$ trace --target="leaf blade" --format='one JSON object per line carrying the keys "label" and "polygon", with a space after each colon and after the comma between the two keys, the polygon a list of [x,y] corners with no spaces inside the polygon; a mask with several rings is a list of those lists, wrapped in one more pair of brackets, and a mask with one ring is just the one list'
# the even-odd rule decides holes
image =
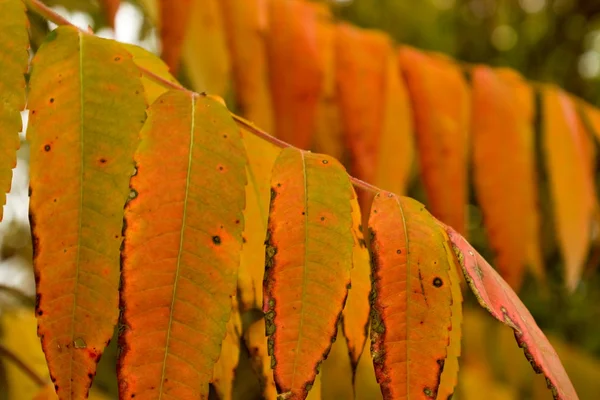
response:
{"label": "leaf blade", "polygon": [[30,177],[30,218],[34,240],[34,268],[36,273],[38,330],[59,398],[85,398],[95,373],[97,363],[112,334],[118,315],[119,255],[124,204],[129,194],[128,183],[133,167],[132,156],[137,142],[137,135],[145,117],[145,104],[138,72],[129,55],[118,43],[80,32],[71,27],[60,27],[51,33],[34,58],[29,97],[30,118],[27,135],[31,146]]}

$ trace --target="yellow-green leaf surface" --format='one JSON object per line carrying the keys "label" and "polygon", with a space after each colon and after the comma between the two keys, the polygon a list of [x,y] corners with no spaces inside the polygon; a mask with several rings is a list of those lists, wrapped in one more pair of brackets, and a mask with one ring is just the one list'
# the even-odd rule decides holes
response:
{"label": "yellow-green leaf surface", "polygon": [[227,334],[222,343],[221,352],[219,358],[214,367],[213,377],[211,382],[215,389],[218,395],[220,400],[231,400],[233,393],[233,386],[237,365],[238,367],[240,352],[240,337],[242,329],[242,323],[236,296],[232,297],[232,310],[226,329]]}
{"label": "yellow-green leaf surface", "polygon": [[[529,261],[531,244],[535,244],[539,255],[539,217],[535,163],[534,135],[532,121],[522,110],[528,108],[518,96],[518,92],[502,81],[495,71],[486,66],[475,66],[472,71],[472,125],[474,176],[474,185],[484,219],[491,246],[495,250],[498,269],[502,276],[517,292],[520,288],[525,276],[525,268]],[[533,103],[532,88],[527,99]]]}
{"label": "yellow-green leaf surface", "polygon": [[552,199],[554,217],[558,232],[558,242],[564,261],[566,286],[573,291],[578,285],[589,250],[592,218],[597,206],[595,196],[593,173],[593,164],[590,154],[591,141],[580,119],[573,101],[567,94],[555,87],[550,86],[543,89],[543,144],[545,165],[548,172],[550,191]]}
{"label": "yellow-green leaf surface", "polygon": [[[423,205],[409,198],[399,197],[387,192],[381,192],[375,196],[369,220],[374,271],[372,325],[372,353],[377,379],[381,387],[384,399],[447,399],[453,392],[456,379],[460,343],[461,295],[456,270],[448,258],[452,251],[448,247],[447,237]],[[446,370],[452,371],[453,375],[443,377]]]}
{"label": "yellow-green leaf surface", "polygon": [[[226,40],[226,33],[219,3],[222,0],[193,0],[181,1],[166,0],[173,3],[187,3],[183,8],[189,19],[183,47],[183,64],[185,68],[185,72],[191,83],[193,89],[206,92],[224,97],[230,88],[231,70],[229,55]],[[175,24],[180,23],[175,20]]]}
{"label": "yellow-green leaf surface", "polygon": [[277,392],[271,368],[271,359],[268,353],[267,339],[265,335],[265,320],[261,318],[253,323],[246,331],[244,335],[244,340],[248,349],[252,367],[258,377],[261,388],[262,395],[265,400],[273,400],[277,399]]}
{"label": "yellow-green leaf surface", "polygon": [[30,218],[34,243],[34,263],[37,285],[38,332],[60,399],[85,398],[96,370],[96,365],[113,332],[118,316],[119,252],[122,239],[123,207],[129,195],[128,183],[133,169],[133,154],[145,116],[144,94],[138,71],[127,51],[116,42],[80,32],[70,27],[61,27],[49,34],[33,61],[28,104],[30,114],[27,134],[31,149],[30,174]]}
{"label": "yellow-green leaf surface", "polygon": [[[136,65],[164,79],[173,83],[178,83],[176,79],[169,73],[169,67],[156,55],[136,45],[121,43],[133,57],[133,60]],[[161,94],[165,93],[169,89],[164,85],[157,82],[142,71],[140,71],[141,77],[141,81],[143,85],[146,98],[148,104],[152,104]]]}
{"label": "yellow-green leaf surface", "polygon": [[352,188],[344,169],[339,162],[328,156],[304,152],[290,147],[282,151],[275,164],[271,182],[271,202],[266,247],[266,260],[264,308],[269,346],[278,392],[288,399],[305,399],[317,373],[318,365],[329,350],[337,329],[337,323],[347,296],[352,260],[353,245],[351,208]]}
{"label": "yellow-green leaf surface", "polygon": [[273,132],[273,109],[269,87],[269,80],[266,55],[267,15],[266,1],[260,0],[220,0],[224,24],[227,32],[227,42],[231,60],[232,71],[238,110],[241,115],[258,125],[267,132]]}
{"label": "yellow-green leaf surface", "polygon": [[253,308],[262,308],[265,257],[264,246],[268,217],[270,196],[271,172],[281,149],[242,128],[241,132],[249,162],[246,169],[248,183],[246,187],[246,207],[244,211],[245,230],[238,279],[239,298],[241,310],[247,310]]}
{"label": "yellow-green leaf surface", "polygon": [[23,3],[18,0],[0,0],[0,35],[2,42],[0,49],[0,63],[1,67],[0,80],[0,220],[2,220],[3,212],[3,206],[6,200],[6,193],[10,191],[12,176],[12,169],[16,164],[16,151],[19,147],[19,140],[18,133],[22,128],[20,112],[25,106],[25,79],[24,74],[27,70],[29,57],[28,53],[29,41],[27,29],[28,24]]}
{"label": "yellow-green leaf surface", "polygon": [[369,297],[371,290],[371,270],[369,254],[363,232],[361,211],[357,200],[355,197],[352,201],[353,237],[354,237],[353,256],[353,267],[351,271],[351,286],[343,313],[342,322],[343,333],[346,341],[352,365],[353,373],[355,371],[367,340],[368,325],[370,314],[370,304]]}
{"label": "yellow-green leaf surface", "polygon": [[337,338],[333,344],[326,360],[324,360],[321,366],[321,392],[322,398],[326,400],[331,399],[349,400],[354,399],[354,388],[353,383],[354,379],[354,375],[349,353],[348,345],[343,335],[342,327],[340,326],[338,330]]}
{"label": "yellow-green leaf surface", "polygon": [[121,294],[122,324],[120,339],[121,351],[118,372],[121,397],[130,399],[206,398],[215,363],[219,356],[231,310],[230,297],[235,294],[242,239],[246,156],[238,129],[227,111],[217,100],[188,92],[170,91],[158,98],[148,111],[148,118],[141,132],[141,143],[135,155],[137,172],[131,181],[132,197],[125,210],[126,231],[122,259],[122,283]]}

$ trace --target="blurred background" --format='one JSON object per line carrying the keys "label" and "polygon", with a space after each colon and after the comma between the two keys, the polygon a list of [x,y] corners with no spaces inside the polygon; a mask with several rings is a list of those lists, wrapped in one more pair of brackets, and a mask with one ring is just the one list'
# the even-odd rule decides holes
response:
{"label": "blurred background", "polygon": [[[379,29],[390,35],[396,42],[445,53],[459,61],[511,67],[519,71],[529,80],[554,83],[597,106],[600,102],[600,0],[329,0],[335,17],[362,27]],[[545,232],[544,251],[547,271],[550,277],[549,287],[544,289],[531,279],[527,280],[519,295],[558,351],[581,399],[597,399],[600,392],[600,279],[595,260],[591,261],[582,282],[574,293],[567,293],[561,278],[562,262],[551,232]],[[35,294],[31,261],[32,251],[27,215],[28,199],[27,189],[28,149],[23,135],[11,192],[8,196],[4,219],[0,224],[0,343],[11,349],[37,374],[45,378],[48,373],[35,331],[36,322],[32,312]],[[549,399],[552,395],[546,390],[543,377],[535,375],[513,340],[511,330],[497,323],[467,293],[465,301],[464,344],[456,399]],[[144,9],[145,2],[123,1],[117,13],[114,31],[109,25],[100,3],[92,0],[49,0],[44,2],[80,27],[91,27],[98,35],[140,45],[153,52],[161,53],[156,30]],[[27,399],[38,391],[38,383],[0,352],[0,389],[0,399]],[[113,372],[116,350],[114,341],[102,360],[94,392],[100,398],[116,398],[116,384]],[[469,207],[469,239],[487,259],[493,259],[482,226],[481,213],[474,200]],[[241,372],[236,381],[236,398],[255,398],[249,393],[258,386],[251,374]],[[55,27],[34,15],[30,15],[33,47],[39,46],[46,33]],[[407,194],[418,199],[423,199],[423,188],[416,182]],[[545,217],[549,215],[547,200],[541,199]],[[185,83],[190,81],[183,71],[178,78]]]}

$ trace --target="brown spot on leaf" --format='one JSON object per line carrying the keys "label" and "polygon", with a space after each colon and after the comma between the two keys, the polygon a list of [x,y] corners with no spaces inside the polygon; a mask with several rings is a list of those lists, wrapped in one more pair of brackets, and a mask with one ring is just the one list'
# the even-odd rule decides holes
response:
{"label": "brown spot on leaf", "polygon": [[47,152],[49,152],[51,150],[51,146],[48,144],[44,146],[44,150]]}
{"label": "brown spot on leaf", "polygon": [[219,245],[221,244],[221,240],[220,236],[216,235],[212,237],[212,240],[214,244]]}
{"label": "brown spot on leaf", "polygon": [[433,285],[438,288],[442,287],[443,286],[443,282],[441,278],[437,277],[436,276],[433,280]]}

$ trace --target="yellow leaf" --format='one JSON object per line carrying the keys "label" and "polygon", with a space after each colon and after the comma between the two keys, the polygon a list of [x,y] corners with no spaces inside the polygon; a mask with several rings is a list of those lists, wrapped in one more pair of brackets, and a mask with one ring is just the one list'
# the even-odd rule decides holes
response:
{"label": "yellow leaf", "polygon": [[118,316],[119,250],[122,240],[123,206],[129,195],[128,183],[133,169],[132,157],[145,116],[145,103],[138,70],[127,51],[116,42],[80,32],[71,27],[61,27],[50,33],[33,60],[28,106],[30,114],[27,134],[31,149],[30,174],[30,211],[34,248],[34,263],[37,285],[37,310],[40,338],[60,398],[85,398],[96,370],[96,365],[113,332]]}
{"label": "yellow leaf", "polygon": [[3,212],[3,206],[6,200],[5,194],[10,191],[12,176],[12,170],[16,164],[16,152],[20,144],[18,133],[22,128],[20,112],[25,108],[25,79],[24,75],[27,70],[29,58],[28,52],[29,40],[27,29],[28,23],[25,12],[25,6],[21,1],[11,0],[0,0],[0,37],[2,37],[2,47],[0,51],[0,63],[2,71],[0,75],[0,129],[1,133],[0,152],[0,220],[2,220]]}
{"label": "yellow leaf", "polygon": [[233,384],[236,370],[238,365],[240,352],[240,337],[242,328],[242,324],[237,300],[235,296],[232,299],[232,310],[231,315],[226,327],[226,336],[222,343],[221,353],[218,360],[215,365],[213,374],[212,383],[215,388],[220,400],[231,400],[232,396]]}
{"label": "yellow leaf", "polygon": [[127,398],[138,395],[159,398],[167,396],[189,398],[206,397],[214,366],[221,352],[221,343],[226,334],[226,325],[231,313],[230,297],[235,293],[242,241],[245,174],[246,158],[240,134],[227,109],[217,101],[204,96],[181,91],[171,91],[163,95],[149,108],[147,120],[140,134],[141,141],[135,155],[137,172],[130,182],[134,197],[128,202],[125,212],[126,229],[122,260],[121,306],[122,310],[121,351],[118,372],[121,396]]}
{"label": "yellow leaf", "polygon": [[262,391],[263,397],[267,400],[277,400],[277,392],[273,376],[271,365],[271,358],[268,353],[267,337],[265,335],[265,320],[262,318],[253,323],[247,330],[244,335],[244,339],[249,352],[253,368],[258,376]]}
{"label": "yellow leaf", "polygon": [[350,359],[348,345],[343,335],[341,324],[339,325],[336,339],[331,348],[326,360],[324,360],[321,366],[321,397],[326,400],[330,399],[349,400],[354,400],[353,371]]}

